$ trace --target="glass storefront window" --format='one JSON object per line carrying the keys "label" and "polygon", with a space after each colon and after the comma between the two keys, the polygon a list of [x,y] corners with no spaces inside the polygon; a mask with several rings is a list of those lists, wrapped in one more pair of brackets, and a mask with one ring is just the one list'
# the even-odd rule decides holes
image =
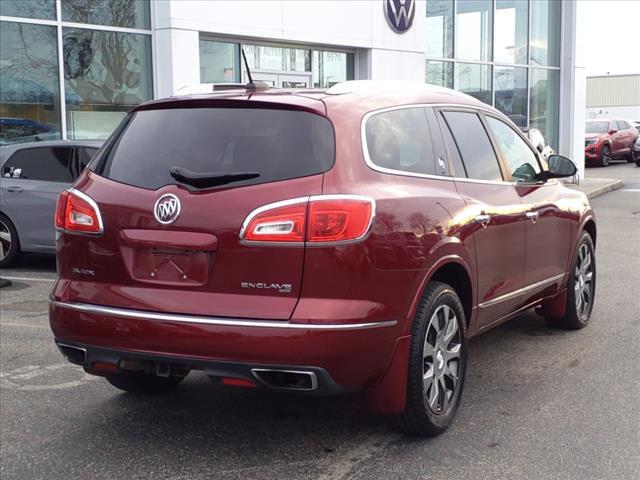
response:
{"label": "glass storefront window", "polygon": [[56,27],[9,22],[1,22],[0,29],[0,145],[19,141],[40,140],[60,139],[60,107]]}
{"label": "glass storefront window", "polygon": [[354,77],[354,54],[350,53],[323,51],[314,50],[313,53],[313,86],[317,88],[328,88],[337,83],[353,79]]}
{"label": "glass storefront window", "polygon": [[456,21],[456,58],[475,61],[490,61],[492,49],[491,41],[492,35],[492,17],[493,5],[492,0],[467,0],[457,2]]}
{"label": "glass storefront window", "polygon": [[491,66],[489,65],[462,63],[456,63],[456,74],[457,90],[468,94],[487,104],[492,104],[492,85]]}
{"label": "glass storefront window", "polygon": [[559,83],[559,70],[553,70],[530,68],[530,115],[529,126],[540,130],[543,134],[550,145],[557,150],[558,146],[558,123]]}
{"label": "glass storefront window", "polygon": [[550,0],[531,0],[531,48],[530,59],[532,64],[544,66],[559,66],[560,52],[560,28],[561,2]]}
{"label": "glass storefront window", "polygon": [[528,20],[528,2],[520,0],[497,0],[496,4],[494,41],[495,47],[494,60],[497,62],[506,63],[527,64],[527,42]]}
{"label": "glass storefront window", "polygon": [[518,126],[522,128],[527,127],[527,69],[522,67],[511,67],[495,66],[494,71],[495,107],[506,115]]}
{"label": "glass storefront window", "polygon": [[145,29],[150,29],[150,21],[149,0],[62,0],[61,3],[63,21],[130,28]]}
{"label": "glass storefront window", "polygon": [[426,29],[427,35],[425,52],[427,57],[434,58],[453,58],[453,0],[428,0],[426,6],[427,10],[426,15]]}
{"label": "glass storefront window", "polygon": [[255,45],[245,44],[243,46],[249,67],[256,70],[290,71],[307,72],[311,72],[311,50],[261,45]]}
{"label": "glass storefront window", "polygon": [[9,16],[31,18],[51,20],[55,20],[56,13],[55,4],[55,0],[0,0],[0,16]]}
{"label": "glass storefront window", "polygon": [[63,28],[64,69],[67,116],[67,134],[69,139],[94,138],[106,138],[130,108],[152,98],[151,43],[150,36],[146,35],[68,28]]}
{"label": "glass storefront window", "polygon": [[232,83],[240,81],[240,46],[236,43],[226,43],[204,39],[200,39],[200,81],[203,83]]}
{"label": "glass storefront window", "polygon": [[429,84],[441,86],[449,88],[453,88],[453,62],[433,61],[427,60],[425,69],[426,73],[425,78],[425,82]]}

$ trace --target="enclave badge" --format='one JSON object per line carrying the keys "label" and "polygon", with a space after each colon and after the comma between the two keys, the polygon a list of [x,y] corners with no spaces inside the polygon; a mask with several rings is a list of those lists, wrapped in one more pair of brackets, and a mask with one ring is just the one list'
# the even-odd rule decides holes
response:
{"label": "enclave badge", "polygon": [[179,216],[181,209],[181,204],[179,199],[174,194],[165,194],[156,201],[154,208],[154,216],[159,223],[167,225],[173,223]]}

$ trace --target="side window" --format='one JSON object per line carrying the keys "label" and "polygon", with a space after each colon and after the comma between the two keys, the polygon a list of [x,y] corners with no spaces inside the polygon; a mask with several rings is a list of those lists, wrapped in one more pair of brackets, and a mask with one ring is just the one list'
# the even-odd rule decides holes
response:
{"label": "side window", "polygon": [[619,121],[621,120],[617,121],[617,130],[620,131],[626,130],[630,128],[629,127],[626,123],[625,121]]}
{"label": "side window", "polygon": [[503,180],[498,161],[488,136],[477,113],[452,111],[442,113],[445,119],[460,153],[468,177],[472,179],[495,181]]}
{"label": "side window", "polygon": [[442,122],[442,130],[445,143],[449,153],[450,160],[453,166],[454,171],[452,175],[456,177],[460,177],[463,178],[467,177],[467,173],[464,167],[460,153],[458,148],[449,128],[446,123]]}
{"label": "side window", "polygon": [[25,179],[67,183],[72,182],[71,163],[72,153],[73,149],[68,147],[37,147],[23,149],[16,152],[11,157],[4,165],[2,175]]}
{"label": "side window", "polygon": [[505,123],[494,117],[486,116],[487,122],[501,151],[503,156],[507,161],[513,180],[519,182],[536,182],[536,176],[541,170],[535,155],[522,138],[510,127]]}
{"label": "side window", "polygon": [[370,161],[377,166],[388,169],[413,173],[434,175],[444,173],[441,167],[436,168],[432,141],[424,108],[406,108],[379,113],[372,116],[367,120],[365,128],[367,148]]}

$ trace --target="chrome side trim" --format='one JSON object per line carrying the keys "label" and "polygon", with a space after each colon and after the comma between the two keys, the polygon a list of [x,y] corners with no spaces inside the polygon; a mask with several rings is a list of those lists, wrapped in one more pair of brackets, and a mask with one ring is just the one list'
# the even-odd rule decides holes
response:
{"label": "chrome side trim", "polygon": [[478,305],[479,308],[486,308],[494,305],[517,297],[525,294],[530,291],[538,289],[556,282],[563,279],[566,275],[564,273],[555,276],[535,283],[487,301],[479,304]]}
{"label": "chrome side trim", "polygon": [[366,323],[334,324],[299,324],[282,321],[253,320],[249,319],[238,319],[177,314],[169,314],[111,307],[81,303],[71,303],[49,300],[50,305],[61,308],[88,313],[93,313],[123,318],[128,318],[153,321],[161,321],[236,327],[269,328],[307,330],[358,330],[379,328],[393,326],[397,324],[396,320]]}

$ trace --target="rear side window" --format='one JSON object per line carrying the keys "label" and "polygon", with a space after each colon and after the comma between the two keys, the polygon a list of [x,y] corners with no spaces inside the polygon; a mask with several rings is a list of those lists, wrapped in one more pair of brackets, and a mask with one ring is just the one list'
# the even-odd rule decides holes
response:
{"label": "rear side window", "polygon": [[481,180],[496,181],[503,180],[501,172],[497,158],[486,132],[477,114],[469,112],[456,112],[443,112],[444,117],[450,129],[465,166],[468,178]]}
{"label": "rear side window", "polygon": [[425,110],[421,107],[401,109],[378,113],[367,119],[365,126],[367,150],[370,161],[376,166],[392,170],[413,173],[434,175],[444,173],[441,168],[436,169],[432,142]]}
{"label": "rear side window", "polygon": [[617,130],[619,130],[620,131],[629,129],[629,128],[628,124],[624,121],[617,120]]}
{"label": "rear side window", "polygon": [[236,181],[223,186],[230,187],[271,182],[318,174],[330,169],[334,161],[334,135],[332,125],[326,118],[307,112],[251,108],[174,108],[176,109],[145,110],[136,112],[126,118],[90,167],[98,174],[122,183],[153,190],[169,184],[179,183],[170,175],[170,167],[180,167],[194,172],[221,175],[243,173],[259,173],[258,177]]}
{"label": "rear side window", "polygon": [[4,165],[2,171],[3,176],[8,177],[55,182],[68,183],[72,182],[74,178],[71,169],[72,155],[73,149],[68,147],[39,147],[35,148],[28,148],[22,149],[14,153]]}

